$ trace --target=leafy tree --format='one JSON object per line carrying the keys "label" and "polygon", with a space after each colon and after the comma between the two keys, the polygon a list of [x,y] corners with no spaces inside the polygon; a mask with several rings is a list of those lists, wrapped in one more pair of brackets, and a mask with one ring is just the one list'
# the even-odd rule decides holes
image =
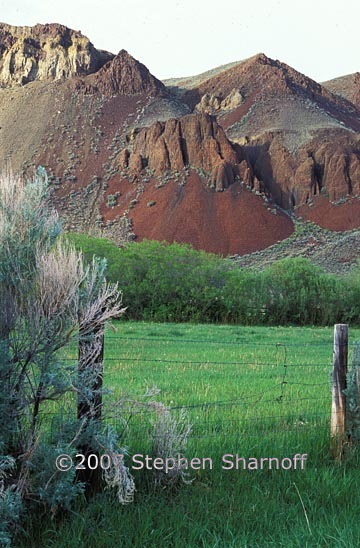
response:
{"label": "leafy tree", "polygon": [[275,262],[264,272],[267,300],[265,304],[266,310],[266,321],[270,324],[281,325],[289,323],[301,325],[326,324],[346,320],[349,306],[345,295],[346,289],[345,281],[335,276],[324,273],[321,268],[314,265],[308,260],[302,257],[294,259],[286,259]]}

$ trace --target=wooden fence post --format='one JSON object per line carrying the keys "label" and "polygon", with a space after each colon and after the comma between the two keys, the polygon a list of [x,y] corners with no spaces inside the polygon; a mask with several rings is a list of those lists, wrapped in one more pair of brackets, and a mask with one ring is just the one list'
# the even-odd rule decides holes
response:
{"label": "wooden fence post", "polygon": [[[78,397],[78,419],[93,419],[100,420],[102,409],[102,391],[103,371],[104,349],[104,326],[100,326],[93,330],[92,336],[87,335],[83,336],[80,329],[79,336],[78,359],[78,370],[80,376],[85,374],[86,389],[93,394],[85,400],[82,396]],[[90,379],[86,379],[87,371],[89,374]]]}
{"label": "wooden fence post", "polygon": [[331,452],[336,461],[341,461],[343,450],[343,445],[346,428],[346,395],[342,392],[346,389],[347,379],[348,351],[348,324],[335,324],[334,329],[334,342],[333,363],[332,386],[332,399],[331,422]]}
{"label": "wooden fence post", "polygon": [[[78,394],[77,409],[77,413],[78,419],[84,421],[85,430],[90,420],[101,421],[102,403],[103,363],[104,355],[104,325],[100,324],[91,330],[89,326],[79,331],[78,364],[78,369],[79,377],[83,384],[83,388],[87,393],[85,398],[83,394]],[[78,449],[80,454],[84,455],[86,464],[84,469],[77,470],[77,479],[85,484],[85,492],[86,496],[99,489],[101,477],[101,468],[90,469],[88,466],[88,458],[90,454],[99,454],[89,443],[84,443]]]}

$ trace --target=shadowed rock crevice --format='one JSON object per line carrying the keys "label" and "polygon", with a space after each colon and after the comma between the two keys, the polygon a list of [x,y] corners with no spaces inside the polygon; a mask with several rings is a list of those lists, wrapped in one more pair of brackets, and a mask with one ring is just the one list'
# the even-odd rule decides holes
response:
{"label": "shadowed rock crevice", "polygon": [[359,196],[360,186],[360,152],[357,138],[353,133],[347,134],[342,130],[336,134],[336,138],[331,139],[315,138],[299,150],[296,155],[292,154],[284,144],[284,136],[282,132],[264,134],[243,147],[249,159],[255,174],[263,183],[266,191],[276,203],[285,209],[289,209],[311,203],[313,199],[321,195],[333,202],[353,196]]}

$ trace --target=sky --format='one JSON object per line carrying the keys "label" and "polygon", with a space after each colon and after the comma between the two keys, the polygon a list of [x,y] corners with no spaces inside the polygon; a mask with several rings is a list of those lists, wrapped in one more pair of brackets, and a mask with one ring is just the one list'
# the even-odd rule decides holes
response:
{"label": "sky", "polygon": [[152,73],[160,79],[194,75],[223,64],[244,59],[261,52],[272,58],[284,62],[317,81],[323,81],[354,72],[360,71],[360,2],[356,0],[303,0],[296,2],[289,0],[191,0],[31,0],[0,0],[0,21],[15,25],[33,25],[37,23],[61,23],[86,35],[96,47],[116,53],[124,48],[134,57],[146,65]]}

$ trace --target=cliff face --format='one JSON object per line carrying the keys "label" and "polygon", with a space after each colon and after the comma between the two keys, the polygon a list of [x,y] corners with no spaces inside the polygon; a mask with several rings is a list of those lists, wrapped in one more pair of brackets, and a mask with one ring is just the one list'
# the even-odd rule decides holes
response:
{"label": "cliff face", "polygon": [[252,151],[252,164],[257,177],[263,181],[263,185],[278,205],[286,209],[290,209],[314,202],[320,195],[327,198],[331,202],[336,202],[360,196],[360,141],[358,135],[348,134],[343,130],[337,130],[329,140],[329,135],[319,135],[310,142],[299,148],[296,155],[290,153],[286,145],[286,139],[283,133],[268,133],[251,142],[249,147]]}
{"label": "cliff face", "polygon": [[80,33],[58,24],[38,25],[31,27],[16,27],[1,23],[0,28],[0,87],[6,87],[26,84],[33,81],[49,81],[90,74],[99,70],[105,63],[113,58],[112,54],[97,50],[88,39]]}

